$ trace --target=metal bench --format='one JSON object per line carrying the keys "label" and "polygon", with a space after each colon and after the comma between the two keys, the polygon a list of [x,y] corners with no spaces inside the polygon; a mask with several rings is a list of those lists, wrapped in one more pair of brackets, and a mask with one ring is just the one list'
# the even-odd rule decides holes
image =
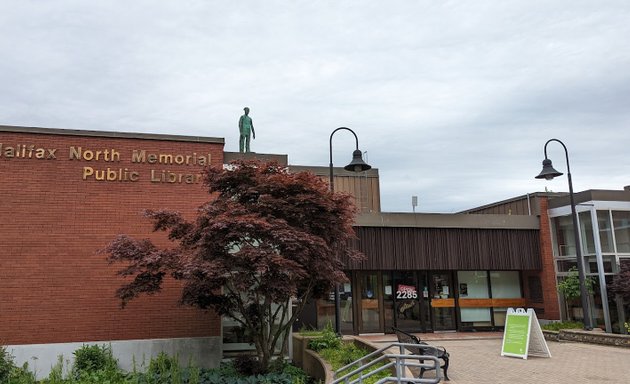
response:
{"label": "metal bench", "polygon": [[[449,365],[449,354],[444,347],[437,346],[432,346],[420,340],[419,338],[412,334],[401,330],[392,326],[392,330],[396,333],[399,343],[417,344],[417,347],[406,348],[413,354],[421,356],[434,356],[442,360],[445,363],[440,367],[443,371],[445,380],[450,380],[448,377],[447,372]],[[421,368],[419,378],[422,378],[425,371],[430,369],[425,368]]]}

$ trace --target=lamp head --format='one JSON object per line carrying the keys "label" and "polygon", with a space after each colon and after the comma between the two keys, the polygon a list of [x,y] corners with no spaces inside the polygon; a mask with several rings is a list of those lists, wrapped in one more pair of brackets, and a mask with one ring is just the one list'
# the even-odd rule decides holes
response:
{"label": "lamp head", "polygon": [[353,153],[353,158],[350,164],[347,165],[343,168],[348,171],[357,172],[365,171],[371,169],[371,166],[364,162],[362,158],[362,153],[359,149],[355,149]]}
{"label": "lamp head", "polygon": [[543,179],[550,180],[558,176],[560,176],[564,174],[554,169],[552,165],[552,161],[546,158],[542,163],[543,164],[543,168],[539,175],[538,174],[535,178],[539,179]]}

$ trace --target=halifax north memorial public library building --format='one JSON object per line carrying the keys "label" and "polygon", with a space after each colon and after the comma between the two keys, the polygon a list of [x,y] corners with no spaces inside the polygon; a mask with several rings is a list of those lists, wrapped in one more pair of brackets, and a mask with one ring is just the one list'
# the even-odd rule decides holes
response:
{"label": "halifax north memorial public library building", "polygon": [[[146,209],[170,209],[193,218],[197,207],[209,199],[199,174],[203,166],[220,166],[238,158],[273,160],[288,166],[291,171],[310,171],[328,180],[328,166],[289,165],[287,155],[224,152],[224,138],[4,126],[0,126],[0,339],[20,364],[27,361],[39,371],[47,371],[60,354],[67,356],[86,342],[110,343],[121,362],[142,356],[149,357],[161,352],[186,354],[207,367],[216,365],[225,355],[251,347],[239,328],[227,318],[178,305],[179,293],[177,282],[168,282],[160,294],[140,297],[123,309],[114,294],[121,282],[116,273],[119,266],[108,265],[103,254],[95,254],[120,233],[155,239],[150,223],[139,214]],[[340,326],[343,334],[386,333],[394,326],[417,332],[502,330],[508,306],[534,308],[540,320],[553,320],[583,317],[579,301],[566,306],[555,285],[577,261],[567,193],[536,192],[454,214],[390,213],[380,211],[379,175],[377,169],[355,173],[334,167],[335,190],[351,193],[360,211],[355,223],[358,249],[367,257],[361,263],[346,261],[349,282],[340,286]],[[590,190],[576,193],[583,249],[588,275],[609,280],[618,271],[620,259],[630,258],[630,187],[620,190]],[[605,286],[598,284],[591,298],[594,324],[610,332],[624,332],[620,325],[630,317],[619,298],[607,294]],[[321,327],[334,320],[334,294],[308,304],[299,325]]]}

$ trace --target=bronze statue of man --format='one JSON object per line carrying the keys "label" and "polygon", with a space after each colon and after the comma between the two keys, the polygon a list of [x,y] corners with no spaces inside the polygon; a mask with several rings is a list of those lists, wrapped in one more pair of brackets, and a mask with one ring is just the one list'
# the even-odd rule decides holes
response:
{"label": "bronze statue of man", "polygon": [[254,140],[255,138],[255,132],[252,119],[248,116],[250,110],[247,106],[244,109],[244,115],[241,116],[239,120],[239,130],[240,134],[239,143],[239,152],[250,152],[250,132]]}

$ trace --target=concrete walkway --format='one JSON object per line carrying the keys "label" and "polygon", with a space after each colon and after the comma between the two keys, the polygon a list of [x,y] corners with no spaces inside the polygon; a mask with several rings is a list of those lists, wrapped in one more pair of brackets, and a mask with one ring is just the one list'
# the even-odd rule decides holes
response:
{"label": "concrete walkway", "polygon": [[[474,384],[489,383],[506,384],[535,383],[552,384],[569,383],[574,384],[589,383],[630,383],[630,349],[589,344],[547,341],[552,358],[529,357],[527,360],[500,356],[503,333],[479,332],[477,333],[449,333],[415,334],[428,344],[444,346],[450,354],[449,376],[451,379],[450,384]],[[361,338],[375,344],[395,342],[397,338],[393,335],[362,335]]]}

